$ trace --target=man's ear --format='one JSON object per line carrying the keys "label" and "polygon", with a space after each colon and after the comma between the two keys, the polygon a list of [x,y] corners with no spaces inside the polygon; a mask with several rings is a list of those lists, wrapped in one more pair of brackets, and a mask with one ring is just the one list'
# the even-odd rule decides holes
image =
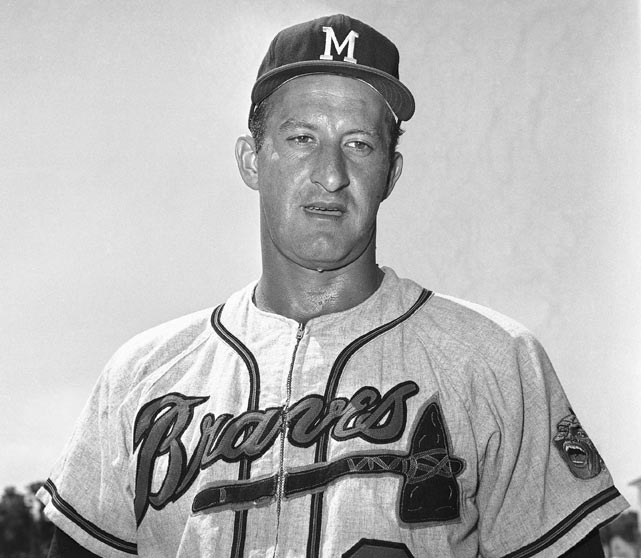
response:
{"label": "man's ear", "polygon": [[403,158],[401,153],[395,152],[393,156],[388,174],[387,187],[385,195],[383,199],[387,199],[393,190],[397,181],[400,177],[402,172],[403,164]]}
{"label": "man's ear", "polygon": [[249,135],[238,137],[235,148],[235,154],[240,175],[247,186],[254,190],[258,190],[258,180],[257,157],[254,138]]}

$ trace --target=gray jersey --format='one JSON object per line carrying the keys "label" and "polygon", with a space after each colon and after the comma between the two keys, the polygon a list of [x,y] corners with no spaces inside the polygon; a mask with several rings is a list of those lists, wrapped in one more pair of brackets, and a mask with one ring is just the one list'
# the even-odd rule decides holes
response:
{"label": "gray jersey", "polygon": [[347,311],[315,318],[304,324],[258,310],[252,302],[253,284],[232,296],[225,305],[170,322],[135,337],[116,353],[104,371],[64,454],[39,495],[51,519],[86,548],[103,557],[308,557],[503,557],[558,556],[627,507],[589,438],[581,427],[541,346],[523,326],[485,308],[434,294],[386,269],[382,286],[365,302]]}

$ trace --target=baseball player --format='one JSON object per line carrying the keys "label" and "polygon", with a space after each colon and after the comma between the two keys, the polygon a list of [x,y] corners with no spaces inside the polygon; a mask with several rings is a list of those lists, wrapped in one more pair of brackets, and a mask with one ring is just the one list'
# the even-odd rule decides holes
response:
{"label": "baseball player", "polygon": [[402,174],[402,156],[395,150],[401,123],[413,117],[415,99],[398,78],[398,51],[390,41],[365,23],[337,14],[284,29],[272,41],[251,94],[250,135],[237,140],[236,155],[242,180],[259,194],[263,275],[219,306],[172,321],[137,336],[117,351],[104,370],[64,453],[39,495],[57,529],[50,556],[153,557],[460,558],[603,557],[597,529],[627,507],[598,453],[573,412],[546,354],[535,338],[519,324],[486,308],[437,294],[375,263],[376,213]]}

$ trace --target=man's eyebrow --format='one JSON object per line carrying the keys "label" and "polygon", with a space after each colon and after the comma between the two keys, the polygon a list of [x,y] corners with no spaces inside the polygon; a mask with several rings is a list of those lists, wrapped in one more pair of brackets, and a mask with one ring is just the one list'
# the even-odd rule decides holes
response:
{"label": "man's eyebrow", "polygon": [[363,134],[371,136],[378,139],[381,138],[381,133],[378,129],[374,128],[355,128],[349,130],[344,133],[344,135],[357,134]]}
{"label": "man's eyebrow", "polygon": [[278,127],[278,131],[288,131],[294,129],[298,129],[302,128],[309,129],[314,131],[318,128],[315,125],[307,121],[301,120],[294,118],[290,118],[281,123]]}
{"label": "man's eyebrow", "polygon": [[[291,130],[304,128],[312,131],[316,131],[319,128],[314,124],[308,121],[292,118],[291,118],[286,120],[278,126],[278,130],[282,132],[287,132]],[[353,128],[344,132],[343,135],[359,134],[363,134],[379,139],[383,136],[377,128]]]}

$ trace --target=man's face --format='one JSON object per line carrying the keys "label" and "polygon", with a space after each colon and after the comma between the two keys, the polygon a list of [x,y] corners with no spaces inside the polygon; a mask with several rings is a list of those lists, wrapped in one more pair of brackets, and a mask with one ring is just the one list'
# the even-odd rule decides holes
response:
{"label": "man's face", "polygon": [[308,269],[336,269],[353,262],[369,250],[373,250],[378,207],[391,190],[402,169],[402,159],[398,153],[390,160],[388,149],[391,113],[380,95],[368,85],[355,79],[330,75],[312,75],[296,78],[282,86],[270,97],[263,144],[256,157],[257,177],[261,211],[261,239],[264,253],[269,257],[283,258]]}

